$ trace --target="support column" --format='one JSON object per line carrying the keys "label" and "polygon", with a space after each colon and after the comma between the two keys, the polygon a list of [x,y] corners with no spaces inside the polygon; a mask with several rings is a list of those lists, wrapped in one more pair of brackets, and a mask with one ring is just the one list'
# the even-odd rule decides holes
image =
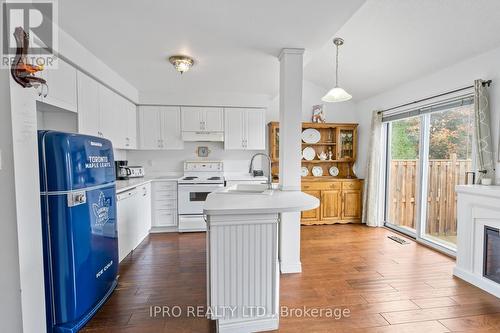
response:
{"label": "support column", "polygon": [[[301,165],[301,140],[302,100],[303,74],[303,57],[304,49],[287,48],[282,50],[279,57],[280,63],[280,87],[279,94],[280,102],[279,109],[280,131],[279,149],[280,153],[279,173],[280,183],[280,189],[284,191],[301,191],[301,183],[300,169]],[[281,273],[301,273],[300,250],[300,212],[296,213],[281,213],[280,236],[280,267]]]}

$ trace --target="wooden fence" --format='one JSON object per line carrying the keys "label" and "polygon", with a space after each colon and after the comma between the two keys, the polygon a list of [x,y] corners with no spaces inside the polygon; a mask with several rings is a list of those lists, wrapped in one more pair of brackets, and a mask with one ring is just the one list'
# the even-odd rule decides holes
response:
{"label": "wooden fence", "polygon": [[[456,202],[455,185],[465,184],[465,172],[471,170],[472,160],[458,160],[455,155],[447,160],[430,160],[428,172],[427,211],[426,233],[435,236],[456,236]],[[388,221],[394,224],[414,229],[416,218],[416,194],[420,193],[418,181],[418,160],[393,160],[391,164],[389,191],[389,212]]]}

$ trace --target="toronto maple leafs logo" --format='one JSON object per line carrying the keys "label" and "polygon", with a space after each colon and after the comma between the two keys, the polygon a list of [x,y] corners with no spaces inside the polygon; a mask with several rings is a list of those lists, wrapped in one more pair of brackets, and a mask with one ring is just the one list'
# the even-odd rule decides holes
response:
{"label": "toronto maple leafs logo", "polygon": [[109,215],[110,199],[106,199],[106,198],[103,192],[101,192],[99,196],[99,198],[98,203],[96,203],[92,204],[92,206],[93,212],[96,218],[96,221],[95,226],[99,226],[98,227],[102,226],[107,223],[109,219]]}

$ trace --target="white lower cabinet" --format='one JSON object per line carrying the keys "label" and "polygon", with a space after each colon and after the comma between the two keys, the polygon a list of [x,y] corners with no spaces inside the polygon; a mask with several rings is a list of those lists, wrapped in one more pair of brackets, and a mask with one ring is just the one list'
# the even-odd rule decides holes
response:
{"label": "white lower cabinet", "polygon": [[177,227],[177,182],[170,180],[168,181],[155,181],[152,185],[152,225],[151,232],[159,231],[163,231]]}
{"label": "white lower cabinet", "polygon": [[117,217],[118,237],[119,261],[121,261],[143,241],[148,234],[151,227],[151,186],[149,182],[136,188],[121,193],[117,195]]}
{"label": "white lower cabinet", "polygon": [[117,219],[118,239],[119,261],[122,261],[133,249],[133,231],[136,218],[136,209],[139,201],[138,190],[134,189],[117,195]]}
{"label": "white lower cabinet", "polygon": [[142,185],[138,188],[140,197],[139,207],[138,211],[139,215],[139,223],[140,227],[138,241],[137,245],[139,245],[142,240],[148,235],[151,228],[152,211],[151,210],[151,183],[147,183]]}

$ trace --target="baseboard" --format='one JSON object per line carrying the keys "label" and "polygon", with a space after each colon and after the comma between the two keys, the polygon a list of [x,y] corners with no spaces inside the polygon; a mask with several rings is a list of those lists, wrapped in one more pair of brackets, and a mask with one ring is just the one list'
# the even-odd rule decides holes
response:
{"label": "baseboard", "polygon": [[290,263],[280,262],[280,271],[282,274],[301,273],[302,271],[302,269],[301,262],[296,262]]}
{"label": "baseboard", "polygon": [[499,298],[500,298],[500,284],[492,281],[486,278],[478,276],[474,274],[464,270],[456,266],[453,270],[453,274],[459,278]]}
{"label": "baseboard", "polygon": [[153,227],[150,229],[150,233],[165,233],[174,232],[178,232],[178,227],[176,226],[171,226],[169,227]]}
{"label": "baseboard", "polygon": [[279,318],[276,314],[274,316],[259,318],[243,320],[231,320],[227,321],[217,320],[217,333],[248,333],[255,332],[270,331],[277,330],[279,326]]}

